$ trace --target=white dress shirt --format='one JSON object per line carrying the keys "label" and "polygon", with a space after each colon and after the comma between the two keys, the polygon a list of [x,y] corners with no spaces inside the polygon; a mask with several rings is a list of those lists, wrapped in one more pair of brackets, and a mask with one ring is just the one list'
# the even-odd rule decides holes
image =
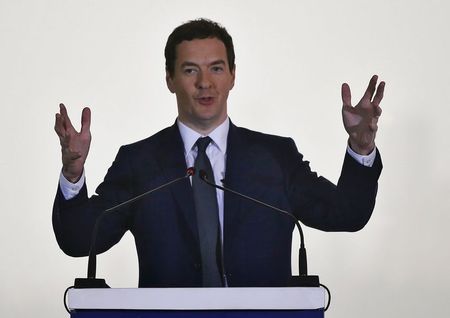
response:
{"label": "white dress shirt", "polygon": [[[222,181],[225,177],[225,168],[227,144],[227,139],[229,127],[229,117],[225,121],[216,128],[208,135],[212,140],[206,149],[206,153],[210,161],[214,175],[214,182],[217,184],[222,185]],[[187,167],[193,167],[197,153],[197,147],[195,144],[199,137],[206,137],[188,127],[179,120],[176,121],[183,141],[185,158]],[[222,236],[222,242],[223,240],[223,227],[224,205],[224,194],[222,190],[216,189],[219,215],[219,220]]]}
{"label": "white dress shirt", "polygon": [[[216,128],[208,135],[213,140],[206,149],[206,153],[211,163],[216,184],[222,185],[221,181],[225,176],[225,168],[227,145],[227,139],[230,122],[228,117],[223,123]],[[194,145],[199,137],[206,137],[188,127],[179,120],[176,121],[183,141],[185,158],[187,167],[193,167],[197,152],[197,147]],[[61,172],[59,182],[61,190],[66,201],[76,196],[84,185],[85,179],[85,171],[76,183],[72,183],[65,178]],[[351,157],[364,166],[372,167],[376,156],[375,148],[370,154],[365,156],[357,154],[347,145],[347,151]],[[223,191],[217,189],[217,196],[219,212],[219,218],[221,227],[223,230],[223,209],[224,205],[223,196]]]}

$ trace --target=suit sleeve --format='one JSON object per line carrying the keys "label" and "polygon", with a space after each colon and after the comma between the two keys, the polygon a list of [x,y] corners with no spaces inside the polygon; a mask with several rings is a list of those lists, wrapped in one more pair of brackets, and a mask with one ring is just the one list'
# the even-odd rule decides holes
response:
{"label": "suit sleeve", "polygon": [[[71,256],[87,256],[89,253],[92,231],[98,217],[104,210],[130,198],[133,194],[131,178],[132,172],[127,161],[126,152],[121,148],[114,162],[108,171],[103,182],[99,186],[96,191],[97,194],[88,199],[86,182],[77,196],[69,200],[66,200],[59,187],[54,201],[52,219],[55,236],[60,247],[65,253]],[[124,234],[130,227],[130,216],[132,212],[132,207],[128,207],[105,215],[99,225],[97,240],[97,252],[101,253],[107,250],[119,241]]]}
{"label": "suit sleeve", "polygon": [[339,180],[337,185],[311,171],[309,164],[298,151],[293,141],[291,139],[290,155],[286,157],[288,169],[287,184],[290,205],[294,214],[306,225],[324,231],[357,231],[363,228],[370,218],[375,205],[378,184],[377,184],[382,168],[381,158],[377,149],[375,161],[372,167],[363,166],[346,153]]}

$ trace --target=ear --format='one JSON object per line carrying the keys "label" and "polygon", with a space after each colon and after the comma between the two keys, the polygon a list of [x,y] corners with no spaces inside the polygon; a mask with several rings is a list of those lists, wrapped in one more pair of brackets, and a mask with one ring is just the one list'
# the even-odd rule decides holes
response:
{"label": "ear", "polygon": [[175,93],[174,85],[173,80],[169,72],[166,69],[166,84],[168,88],[171,93]]}
{"label": "ear", "polygon": [[232,78],[230,88],[230,90],[234,87],[235,79],[236,65],[235,65],[232,70],[231,72]]}

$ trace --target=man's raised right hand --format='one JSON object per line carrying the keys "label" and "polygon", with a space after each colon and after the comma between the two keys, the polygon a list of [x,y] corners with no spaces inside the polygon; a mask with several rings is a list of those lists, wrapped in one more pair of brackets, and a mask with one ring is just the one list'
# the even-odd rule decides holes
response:
{"label": "man's raised right hand", "polygon": [[60,112],[56,114],[55,122],[55,126],[54,128],[60,140],[63,167],[62,172],[66,179],[74,183],[78,181],[83,172],[85,162],[89,151],[91,139],[90,127],[91,117],[91,113],[89,108],[84,108],[82,112],[81,123],[81,131],[77,132],[74,128],[67,113],[67,111],[64,105],[60,103]]}

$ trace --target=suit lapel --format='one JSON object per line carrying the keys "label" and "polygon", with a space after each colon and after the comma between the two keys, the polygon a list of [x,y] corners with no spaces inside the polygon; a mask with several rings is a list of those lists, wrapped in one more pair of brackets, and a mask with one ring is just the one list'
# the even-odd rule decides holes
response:
{"label": "suit lapel", "polygon": [[[251,186],[251,181],[247,180],[248,171],[255,163],[255,158],[244,136],[235,125],[230,122],[229,133],[228,131],[226,166],[224,185],[232,189],[242,193],[249,193],[248,187]],[[167,180],[172,180],[184,175],[187,169],[184,154],[184,146],[176,123],[161,136],[159,150],[156,156],[160,167]],[[188,178],[170,187],[173,196],[181,212],[181,219],[185,222],[197,244],[199,242],[196,216],[191,184]],[[241,219],[246,217],[245,211],[241,211],[241,204],[243,199],[236,196],[230,193],[224,192],[224,232],[225,244],[231,241],[239,227],[239,224],[242,224]]]}
{"label": "suit lapel", "polygon": [[[162,173],[166,176],[166,180],[173,180],[186,174],[187,169],[184,154],[184,148],[181,136],[176,123],[167,129],[166,133],[162,136],[159,150],[156,156],[159,164],[162,169]],[[196,242],[198,243],[198,235],[197,224],[191,185],[189,179],[187,179],[172,185],[170,188],[173,196],[179,208],[178,211],[181,211],[181,218],[186,223]]]}
{"label": "suit lapel", "polygon": [[[238,128],[230,122],[227,144],[226,170],[225,175],[224,185],[229,188],[239,192],[242,192],[245,187],[247,182],[244,175],[246,167],[250,167],[249,162],[249,156],[245,141],[239,133]],[[240,212],[242,199],[231,193],[225,192],[224,195],[224,239],[225,243],[231,241],[241,222],[239,220],[242,216]]]}

